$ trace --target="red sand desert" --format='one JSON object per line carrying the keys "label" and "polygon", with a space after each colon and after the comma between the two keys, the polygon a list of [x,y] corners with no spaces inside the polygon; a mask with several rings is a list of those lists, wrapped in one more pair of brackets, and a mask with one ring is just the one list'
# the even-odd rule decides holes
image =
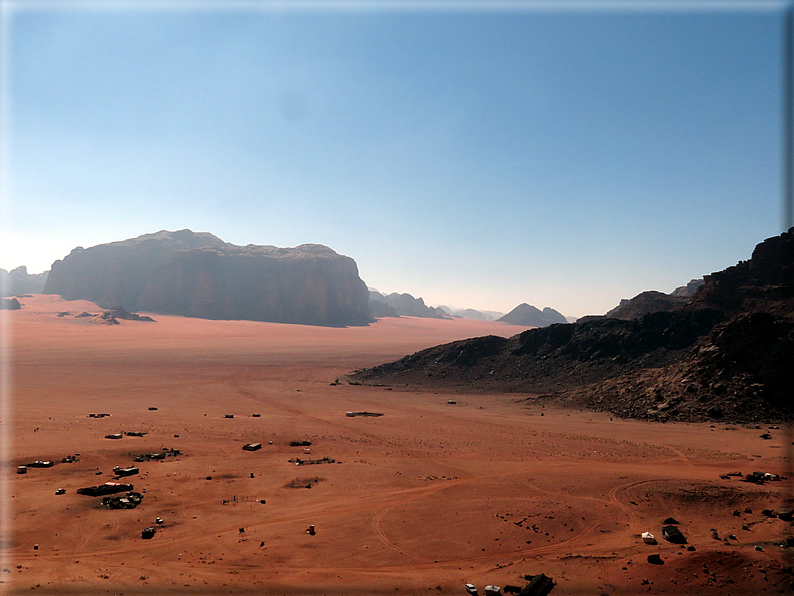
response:
{"label": "red sand desert", "polygon": [[[94,304],[49,296],[23,298],[23,310],[3,313],[11,342],[12,401],[2,422],[9,453],[3,472],[3,491],[8,503],[0,588],[11,594],[464,594],[464,584],[525,586],[523,576],[544,573],[558,582],[551,594],[735,594],[792,593],[786,550],[775,544],[790,533],[789,523],[761,512],[783,505],[789,488],[787,480],[759,485],[719,477],[728,471],[786,473],[789,439],[783,431],[708,424],[659,424],[613,419],[609,415],[529,405],[517,394],[420,393],[409,388],[356,386],[334,382],[353,369],[373,366],[440,343],[486,334],[513,335],[524,328],[458,319],[384,318],[368,327],[328,328],[239,321],[212,321],[155,315],[156,323],[125,321],[111,327],[79,313],[102,313]],[[140,473],[120,479],[145,495],[138,508],[113,510],[101,506],[102,498],[77,494],[76,489],[115,480],[113,467],[139,466]],[[677,546],[662,539],[663,519],[675,517],[689,544]],[[135,464],[134,455],[178,449],[182,454]],[[52,459],[56,465],[17,474],[17,465]],[[382,417],[346,417],[348,411],[379,412]],[[646,545],[639,534],[652,531],[660,544]],[[295,458],[332,461],[296,466]],[[147,525],[157,528],[152,539],[141,539]],[[256,441],[263,448],[247,452],[242,446]],[[662,565],[648,563],[649,554],[660,554]],[[311,441],[310,447],[290,446],[290,441]]]}

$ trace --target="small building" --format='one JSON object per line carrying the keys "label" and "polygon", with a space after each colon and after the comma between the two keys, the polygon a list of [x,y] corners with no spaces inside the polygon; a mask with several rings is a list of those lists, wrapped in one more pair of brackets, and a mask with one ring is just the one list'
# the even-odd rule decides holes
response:
{"label": "small building", "polygon": [[21,465],[17,467],[17,474],[27,474],[27,466],[25,465]]}
{"label": "small building", "polygon": [[40,460],[37,460],[26,465],[29,467],[34,468],[46,468],[54,466],[54,462],[49,460],[44,461]]}
{"label": "small building", "polygon": [[[529,583],[521,591],[521,596],[545,596],[549,594],[556,584],[553,579],[542,573],[541,574],[533,576]],[[530,576],[524,576],[528,578]]]}
{"label": "small building", "polygon": [[262,447],[261,443],[250,443],[243,446],[242,449],[248,451],[255,451],[261,449]]}
{"label": "small building", "polygon": [[662,528],[662,534],[665,539],[669,542],[676,544],[686,544],[687,542],[685,537],[677,527],[673,525],[667,525]]}
{"label": "small building", "polygon": [[133,490],[133,484],[125,484],[113,482],[107,482],[101,485],[86,487],[77,489],[77,494],[92,496],[98,496],[123,492],[128,492]]}
{"label": "small building", "polygon": [[119,466],[113,468],[113,471],[116,476],[127,476],[134,475],[139,473],[139,467],[117,467]]}
{"label": "small building", "polygon": [[485,596],[500,596],[501,592],[501,588],[499,586],[491,585],[487,585],[485,588],[484,592]]}

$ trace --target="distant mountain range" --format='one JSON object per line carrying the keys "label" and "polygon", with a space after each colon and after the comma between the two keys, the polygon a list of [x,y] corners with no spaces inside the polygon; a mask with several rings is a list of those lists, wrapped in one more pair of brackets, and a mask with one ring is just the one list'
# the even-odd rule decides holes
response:
{"label": "distant mountain range", "polygon": [[446,318],[447,314],[444,310],[426,305],[421,297],[415,299],[412,295],[405,293],[401,294],[397,293],[393,293],[386,295],[374,289],[369,288],[369,298],[370,310],[373,316],[378,317],[411,316],[430,318]]}
{"label": "distant mountain range", "polygon": [[494,321],[503,316],[504,316],[504,313],[495,311],[483,311],[469,308],[461,309],[455,309],[448,306],[442,305],[438,307],[453,317],[456,317],[473,320],[488,321]]}
{"label": "distant mountain range", "polygon": [[456,317],[486,321],[499,320],[506,323],[527,326],[542,326],[566,320],[550,307],[540,311],[527,304],[520,305],[508,314],[470,309],[454,309],[445,306],[433,307],[407,293],[384,294],[372,288],[364,294],[354,261],[320,245],[307,244],[294,248],[278,248],[274,246],[235,246],[210,234],[182,230],[173,232],[164,231],[87,248],[77,247],[63,259],[54,262],[51,271],[30,275],[24,265],[8,272],[0,268],[0,284],[5,296],[39,293],[59,294],[68,299],[87,299],[104,308],[121,307],[131,311],[140,310],[213,319],[243,319],[328,325],[367,324],[375,317],[410,316],[442,319]]}
{"label": "distant mountain range", "polygon": [[[790,400],[790,376],[794,363],[794,228],[757,245],[751,258],[725,270],[705,276],[687,302],[673,306],[659,293],[643,293],[622,307],[625,313],[633,309],[637,316],[613,317],[587,317],[575,323],[529,330],[507,339],[491,335],[438,346],[351,376],[359,382],[460,389],[466,391],[513,391],[541,394],[543,399],[585,408],[612,411],[615,415],[656,420],[699,420],[750,421],[794,418],[794,405]],[[657,299],[663,303],[664,309],[654,310]]]}
{"label": "distant mountain range", "polygon": [[430,307],[425,304],[422,298],[415,298],[411,295],[394,293],[386,295],[370,287],[370,309],[374,317],[405,316],[412,316],[432,318],[443,318],[456,317],[484,321],[496,321],[514,325],[544,327],[554,323],[567,323],[567,319],[561,314],[555,310],[547,307],[542,311],[533,306],[524,303],[518,306],[506,315],[492,311],[484,312],[472,309],[453,309],[447,306]]}
{"label": "distant mountain range", "polygon": [[[244,247],[229,244],[210,234],[182,230],[175,232],[164,231],[85,249],[78,247],[62,260],[53,263],[53,271],[30,275],[24,265],[8,272],[0,268],[0,286],[5,296],[47,292],[89,299],[106,308],[120,307],[211,318],[233,318],[317,324],[366,324],[374,317],[411,316],[433,318],[455,317],[533,327],[576,321],[547,306],[541,310],[524,302],[508,313],[425,305],[424,299],[405,293],[384,294],[372,288],[364,295],[354,261],[320,245],[307,244],[294,248],[249,245]],[[644,292],[630,300],[623,300],[605,316],[626,320],[670,309],[687,302],[702,283],[701,279],[692,281],[668,294],[652,291]],[[324,263],[325,271],[320,275],[317,263]],[[314,294],[311,299],[305,291],[309,287]]]}

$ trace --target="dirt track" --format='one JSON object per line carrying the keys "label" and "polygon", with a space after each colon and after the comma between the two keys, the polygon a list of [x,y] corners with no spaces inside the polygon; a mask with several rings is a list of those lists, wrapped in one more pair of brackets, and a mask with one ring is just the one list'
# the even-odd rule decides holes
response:
{"label": "dirt track", "polygon": [[[718,478],[722,472],[760,470],[786,475],[787,439],[781,430],[770,430],[773,440],[758,439],[765,430],[611,420],[606,415],[518,404],[516,395],[420,393],[405,389],[330,384],[354,368],[369,367],[442,342],[485,334],[513,335],[524,328],[461,320],[383,319],[367,328],[334,329],[249,322],[207,321],[155,315],[156,323],[126,321],[111,327],[74,314],[102,312],[92,304],[39,296],[24,299],[24,310],[6,313],[13,342],[13,420],[2,423],[14,450],[3,474],[13,516],[3,540],[12,540],[0,575],[7,593],[86,594],[220,593],[245,594],[463,594],[463,583],[523,586],[523,574],[547,573],[559,583],[552,594],[745,594],[791,592],[785,551],[772,544],[790,532],[789,523],[760,514],[783,503],[789,483],[777,481],[760,486]],[[124,479],[146,494],[137,510],[109,510],[98,505],[102,498],[77,495],[75,489],[112,480],[114,466],[138,465],[141,473]],[[675,516],[694,551],[661,541],[662,519]],[[16,466],[35,460],[55,460],[79,453],[79,461],[16,475]],[[183,455],[134,464],[132,456],[165,448],[181,449]],[[141,540],[141,529],[164,518],[153,540]],[[288,460],[325,457],[337,462],[298,466]],[[649,529],[661,540],[659,546],[644,545],[638,534]],[[383,417],[345,417],[345,411],[383,412]],[[144,437],[104,438],[107,433],[146,432]],[[292,440],[311,440],[310,453],[289,445]],[[645,558],[658,552],[666,564],[650,565]],[[260,451],[242,451],[248,442],[262,442]],[[110,413],[108,418],[88,418],[89,413]],[[313,523],[317,535],[304,532]]]}

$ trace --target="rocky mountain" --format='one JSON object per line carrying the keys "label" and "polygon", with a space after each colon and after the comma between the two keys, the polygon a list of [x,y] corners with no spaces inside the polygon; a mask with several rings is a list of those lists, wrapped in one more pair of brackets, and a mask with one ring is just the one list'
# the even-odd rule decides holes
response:
{"label": "rocky mountain", "polygon": [[28,274],[26,266],[20,266],[10,271],[0,268],[0,296],[13,296],[17,295],[42,293],[48,276],[49,271],[37,274]]}
{"label": "rocky mountain", "polygon": [[794,418],[794,406],[790,402],[790,371],[794,369],[794,229],[767,240],[757,246],[749,260],[708,276],[688,303],[628,320],[591,316],[577,323],[529,330],[508,339],[492,336],[471,339],[435,347],[353,375],[358,381],[451,388],[467,391],[514,391],[541,394],[540,398],[587,408],[610,411],[617,415],[658,420],[703,420],[744,421]]}
{"label": "rocky mountain", "polygon": [[145,311],[211,319],[251,320],[333,326],[362,325],[371,322],[366,285],[359,277],[355,261],[322,245],[306,244],[293,248],[254,245],[238,246],[224,242],[211,234],[182,230],[174,232],[163,231],[85,249],[79,246],[62,260],[54,262],[43,292],[62,295],[65,299],[88,299],[105,308],[120,307],[130,312]]}
{"label": "rocky mountain", "polygon": [[405,293],[401,294],[397,293],[392,293],[388,295],[383,294],[375,290],[370,289],[369,294],[370,307],[374,316],[412,316],[430,318],[446,318],[447,314],[443,309],[431,307],[426,305],[421,297],[415,299],[412,295]]}
{"label": "rocky mountain", "polygon": [[618,306],[606,313],[605,317],[627,320],[638,318],[651,313],[670,310],[676,306],[680,306],[686,303],[690,300],[690,296],[682,295],[670,295],[655,291],[645,291],[629,300],[623,299]]}
{"label": "rocky mountain", "polygon": [[545,307],[542,311],[535,307],[526,303],[522,303],[516,307],[511,311],[496,321],[516,325],[540,327],[545,327],[557,323],[567,323],[567,319],[559,312],[549,307]]}
{"label": "rocky mountain", "polygon": [[669,310],[686,303],[695,293],[700,286],[704,284],[704,279],[692,279],[687,285],[677,287],[672,293],[666,294],[656,291],[645,291],[630,299],[622,299],[618,306],[606,313],[606,317],[622,319],[627,320],[640,317],[650,313]]}
{"label": "rocky mountain", "polygon": [[677,287],[674,291],[670,293],[670,296],[678,296],[689,297],[693,296],[696,290],[704,283],[704,278],[690,280],[685,286],[681,286]]}

